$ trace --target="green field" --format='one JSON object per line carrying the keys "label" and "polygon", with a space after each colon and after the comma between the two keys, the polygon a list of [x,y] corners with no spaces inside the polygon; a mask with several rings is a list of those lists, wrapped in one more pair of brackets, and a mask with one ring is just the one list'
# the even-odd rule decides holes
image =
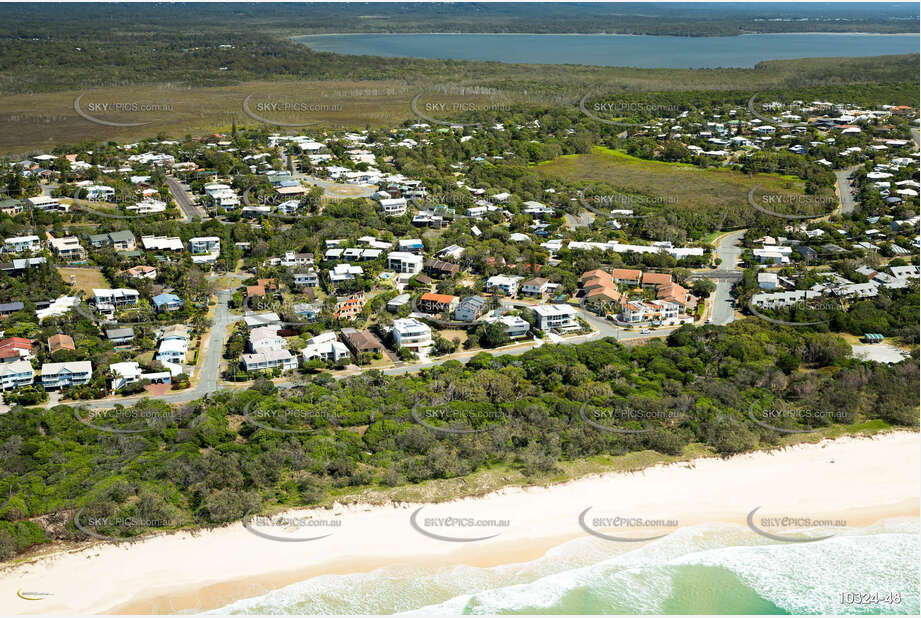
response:
{"label": "green field", "polygon": [[543,177],[558,179],[580,186],[591,186],[597,182],[609,187],[616,193],[639,194],[651,198],[638,210],[644,214],[705,214],[712,219],[716,214],[720,223],[707,232],[712,237],[719,230],[748,224],[755,216],[762,216],[749,205],[749,192],[756,187],[754,198],[756,202],[765,194],[802,196],[805,183],[798,178],[776,174],[748,174],[726,168],[701,168],[693,165],[643,160],[612,149],[595,146],[590,154],[568,155],[534,167]]}

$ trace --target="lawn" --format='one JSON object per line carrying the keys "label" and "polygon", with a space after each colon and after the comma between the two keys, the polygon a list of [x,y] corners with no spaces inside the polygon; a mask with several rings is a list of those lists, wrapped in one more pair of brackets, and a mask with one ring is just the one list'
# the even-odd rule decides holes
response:
{"label": "lawn", "polygon": [[106,288],[110,287],[100,270],[92,268],[77,268],[59,267],[56,269],[65,283],[74,285],[86,294],[91,296],[93,288]]}

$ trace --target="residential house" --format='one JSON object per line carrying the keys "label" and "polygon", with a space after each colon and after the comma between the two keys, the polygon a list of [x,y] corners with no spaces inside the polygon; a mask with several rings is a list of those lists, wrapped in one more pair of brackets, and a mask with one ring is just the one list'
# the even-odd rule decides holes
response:
{"label": "residential house", "polygon": [[526,336],[530,329],[530,324],[525,320],[519,316],[504,315],[500,316],[484,318],[487,323],[497,322],[501,324],[506,334],[512,339],[514,339]]}
{"label": "residential house", "polygon": [[369,354],[383,354],[384,350],[384,345],[377,336],[371,332],[366,330],[360,331],[353,328],[343,328],[341,332],[345,342],[356,356],[364,353]]}
{"label": "residential house", "polygon": [[468,322],[474,321],[487,311],[488,305],[486,299],[477,295],[464,297],[458,305],[454,313],[454,319],[459,321]]}
{"label": "residential house", "polygon": [[32,385],[34,380],[34,371],[31,364],[28,360],[14,360],[11,362],[4,362],[0,363],[0,390],[8,390]]}
{"label": "residential house", "polygon": [[143,248],[150,251],[160,251],[183,252],[183,241],[178,237],[152,236],[142,236],[141,240]]}
{"label": "residential house", "polygon": [[42,365],[41,374],[41,382],[44,389],[67,387],[88,384],[92,376],[92,365],[91,361],[72,361],[74,362],[52,363],[46,363]]}
{"label": "residential house", "polygon": [[162,293],[155,296],[151,299],[158,312],[165,311],[170,312],[182,309],[184,303],[183,299],[172,293]]}
{"label": "residential house", "polygon": [[110,247],[117,251],[132,251],[136,249],[136,243],[135,238],[132,232],[128,230],[121,230],[119,231],[90,235],[89,239],[92,247],[97,249],[106,247]]}
{"label": "residential house", "polygon": [[424,260],[423,256],[408,252],[402,251],[396,251],[388,253],[387,261],[388,269],[396,271],[397,273],[416,274],[422,271]]}
{"label": "residential house", "polygon": [[81,246],[78,238],[74,236],[67,236],[60,238],[55,238],[49,234],[49,244],[53,252],[62,259],[68,259],[73,260],[85,258],[86,253],[83,247]]}
{"label": "residential house", "polygon": [[538,305],[532,308],[536,315],[539,329],[545,331],[555,330],[560,331],[566,331],[580,328],[577,318],[577,312],[573,306],[562,304],[549,304],[547,305]]}
{"label": "residential house", "polygon": [[611,271],[611,276],[614,282],[618,284],[623,284],[636,286],[641,284],[643,273],[641,270],[635,269],[620,269],[616,268]]}
{"label": "residential house", "polygon": [[132,328],[127,327],[125,328],[121,328],[107,329],[106,332],[107,339],[117,347],[126,346],[130,346],[134,339],[134,332]]}
{"label": "residential house", "polygon": [[422,351],[432,346],[431,329],[425,324],[413,318],[398,318],[393,321],[391,328],[391,334],[396,345],[410,350],[415,352]]}
{"label": "residential house", "polygon": [[4,239],[4,243],[2,249],[3,253],[15,253],[34,252],[36,253],[41,251],[41,243],[38,236],[31,235],[27,236],[12,237]]}
{"label": "residential house", "polygon": [[318,273],[315,269],[311,269],[306,272],[298,273],[294,273],[293,277],[295,286],[308,287],[312,288],[319,286],[319,277]]}
{"label": "residential house", "polygon": [[648,289],[649,287],[656,288],[661,285],[671,284],[672,282],[671,274],[665,273],[643,272],[641,279],[641,286]]}
{"label": "residential house", "polygon": [[301,354],[304,362],[308,362],[312,360],[319,360],[337,362],[342,359],[351,357],[348,347],[337,339],[336,334],[332,331],[327,331],[307,340],[306,347],[301,350]]}
{"label": "residential house", "polygon": [[111,314],[118,310],[128,307],[132,307],[137,305],[139,301],[140,295],[137,290],[131,289],[120,288],[118,289],[93,289],[93,299],[95,307],[99,312]]}
{"label": "residential house", "polygon": [[363,296],[353,296],[338,299],[334,313],[334,317],[338,319],[348,320],[352,320],[359,316],[366,302]]}
{"label": "residential house", "polygon": [[520,291],[521,295],[531,296],[541,298],[547,294],[549,290],[550,283],[548,279],[539,277],[535,277],[520,284]]}
{"label": "residential house", "polygon": [[73,339],[68,335],[59,333],[49,337],[48,341],[49,353],[52,354],[60,350],[75,350],[75,345]]}
{"label": "residential house", "polygon": [[401,197],[400,198],[382,199],[379,202],[384,215],[391,217],[405,215],[407,210],[407,200]]}
{"label": "residential house", "polygon": [[461,268],[456,264],[444,261],[433,259],[429,259],[424,261],[424,270],[429,275],[441,278],[452,278],[458,274]]}
{"label": "residential house", "polygon": [[0,364],[22,360],[29,360],[32,356],[32,342],[28,339],[21,337],[10,337],[0,341]]}
{"label": "residential house", "polygon": [[458,297],[450,295],[429,292],[422,295],[419,301],[418,308],[422,311],[428,313],[437,314],[454,311],[457,307],[460,301]]}
{"label": "residential house", "polygon": [[139,265],[128,269],[126,272],[130,278],[144,279],[156,279],[158,273],[156,268],[145,265]]}
{"label": "residential house", "polygon": [[207,237],[197,237],[189,239],[189,249],[192,254],[220,253],[220,238],[213,236]]}
{"label": "residential house", "polygon": [[8,317],[11,315],[24,309],[24,303],[20,301],[13,301],[15,302],[4,303],[0,303],[0,319]]}
{"label": "residential house", "polygon": [[249,334],[248,346],[252,353],[256,353],[263,352],[267,350],[279,350],[287,348],[287,341],[277,333],[281,329],[277,326],[261,326],[251,330]]}
{"label": "residential house", "polygon": [[495,293],[501,293],[510,296],[514,296],[518,294],[519,282],[525,278],[520,276],[498,275],[494,275],[486,280],[485,284],[486,290]]}
{"label": "residential house", "polygon": [[537,327],[541,330],[547,331],[552,330],[563,331],[579,329],[579,324],[576,319],[577,313],[574,307],[567,305],[538,305],[531,308],[537,316]]}
{"label": "residential house", "polygon": [[298,365],[297,357],[293,356],[290,351],[286,349],[280,350],[267,350],[262,352],[249,354],[243,354],[241,358],[245,371],[258,371],[274,369],[280,369],[284,371],[296,369]]}

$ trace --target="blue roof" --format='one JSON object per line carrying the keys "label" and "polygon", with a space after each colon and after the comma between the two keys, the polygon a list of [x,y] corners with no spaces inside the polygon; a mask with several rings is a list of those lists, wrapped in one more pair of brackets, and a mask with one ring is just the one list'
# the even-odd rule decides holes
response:
{"label": "blue roof", "polygon": [[152,298],[152,301],[158,306],[165,304],[171,304],[177,302],[182,303],[182,299],[174,294],[166,293],[162,293]]}

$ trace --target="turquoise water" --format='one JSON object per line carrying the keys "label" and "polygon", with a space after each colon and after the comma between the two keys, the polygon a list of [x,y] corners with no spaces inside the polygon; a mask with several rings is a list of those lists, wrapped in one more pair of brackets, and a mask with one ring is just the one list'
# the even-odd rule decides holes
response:
{"label": "turquoise water", "polygon": [[[638,547],[590,538],[577,539],[554,548],[544,556],[531,562],[488,568],[461,566],[433,569],[390,567],[363,574],[319,576],[252,599],[242,600],[215,612],[238,614],[451,614],[777,614],[806,613],[856,614],[861,613],[919,614],[919,519],[902,517],[861,529],[850,529],[826,540],[810,543],[774,543],[743,527],[725,524],[682,528],[666,537]],[[842,605],[841,592],[885,592],[900,592],[901,605]]]}
{"label": "turquoise water", "polygon": [[872,56],[898,54],[917,54],[919,50],[919,34],[901,35],[811,34],[769,34],[728,37],[684,37],[623,35],[449,34],[357,34],[300,36],[293,39],[319,51],[363,55],[497,61],[510,63],[573,64],[651,68],[694,68],[751,67],[765,60],[813,57]]}

